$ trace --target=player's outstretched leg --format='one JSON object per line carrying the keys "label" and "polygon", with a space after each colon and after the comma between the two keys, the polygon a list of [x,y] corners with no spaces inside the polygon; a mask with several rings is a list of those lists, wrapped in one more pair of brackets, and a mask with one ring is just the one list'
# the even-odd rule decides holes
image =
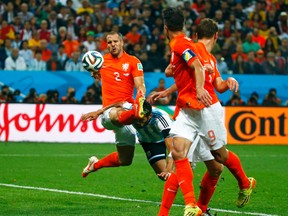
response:
{"label": "player's outstretched leg", "polygon": [[90,173],[96,171],[94,167],[95,163],[97,163],[99,161],[97,157],[96,156],[92,156],[91,158],[90,156],[87,166],[83,169],[82,173],[82,177],[84,178],[88,176],[89,174]]}
{"label": "player's outstretched leg", "polygon": [[[82,176],[85,178],[89,173],[94,172],[102,168],[107,167],[118,167],[121,165],[119,161],[119,159],[118,152],[113,152],[99,160],[98,159],[96,156],[92,156],[89,160],[88,165],[83,169]],[[133,151],[134,153],[134,148]]]}
{"label": "player's outstretched leg", "polygon": [[255,188],[256,184],[256,180],[254,178],[250,177],[249,178],[250,184],[249,188],[245,189],[241,189],[239,193],[237,203],[237,207],[241,208],[245,206],[248,203],[253,190]]}
{"label": "player's outstretched leg", "polygon": [[139,90],[137,93],[135,101],[133,108],[135,111],[135,117],[138,118],[143,118],[145,114],[144,112],[144,108],[143,107],[145,99],[145,95],[143,94],[142,90]]}

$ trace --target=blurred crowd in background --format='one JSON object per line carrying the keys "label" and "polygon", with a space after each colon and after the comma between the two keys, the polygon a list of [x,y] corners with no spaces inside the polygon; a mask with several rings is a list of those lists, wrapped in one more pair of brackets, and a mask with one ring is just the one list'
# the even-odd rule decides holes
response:
{"label": "blurred crowd in background", "polygon": [[[125,51],[138,57],[141,61],[145,72],[163,72],[169,63],[170,53],[169,45],[163,30],[163,23],[161,15],[163,8],[169,6],[182,8],[186,20],[185,27],[185,33],[193,39],[196,26],[205,17],[212,18],[218,22],[219,32],[219,38],[213,52],[216,58],[219,71],[223,74],[253,74],[288,75],[288,2],[284,0],[189,0],[185,1],[171,0],[103,0],[16,0],[12,1],[6,0],[0,0],[0,69],[5,70],[58,71],[84,71],[81,60],[84,53],[89,50],[95,50],[105,53],[107,45],[105,41],[106,32],[115,31],[123,34],[125,42]],[[46,93],[45,101],[50,102],[58,93],[52,91]],[[58,99],[58,102],[66,102],[70,100],[68,96],[64,101]],[[101,100],[101,95],[98,95],[97,101]],[[99,90],[94,89],[95,93],[99,94]],[[37,91],[32,89],[31,94]],[[37,99],[38,102],[45,99]]]}
{"label": "blurred crowd in background", "polygon": [[[44,93],[38,93],[35,88],[31,88],[28,94],[26,95],[21,94],[20,90],[18,89],[11,91],[8,85],[2,85],[0,93],[0,104],[5,102],[10,103],[32,103],[69,104],[102,104],[102,95],[101,84],[99,80],[95,80],[92,84],[88,86],[86,91],[79,101],[75,96],[77,90],[73,87],[69,87],[65,96],[60,96],[58,90],[54,89],[49,90]],[[259,95],[256,91],[251,93],[250,97],[246,101],[242,99],[239,91],[232,93],[230,98],[227,102],[220,101],[223,106],[284,106],[288,106],[288,101],[282,101],[277,95],[277,90],[272,87],[261,101]],[[175,93],[168,97],[162,98],[155,101],[155,105],[175,105],[176,103],[177,94]],[[166,89],[165,80],[161,78],[158,82],[158,85],[152,89],[150,93],[148,92],[147,96],[156,92],[162,91]]]}

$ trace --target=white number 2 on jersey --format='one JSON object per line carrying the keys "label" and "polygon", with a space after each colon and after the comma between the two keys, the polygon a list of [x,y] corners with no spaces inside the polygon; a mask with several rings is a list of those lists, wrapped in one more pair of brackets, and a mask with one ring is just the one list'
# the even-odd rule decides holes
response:
{"label": "white number 2 on jersey", "polygon": [[116,82],[117,81],[121,81],[120,75],[119,72],[114,72]]}

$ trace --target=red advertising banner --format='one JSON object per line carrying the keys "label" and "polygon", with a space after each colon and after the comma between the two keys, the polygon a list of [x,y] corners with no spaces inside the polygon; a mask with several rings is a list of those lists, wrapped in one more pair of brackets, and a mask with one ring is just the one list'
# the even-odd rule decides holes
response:
{"label": "red advertising banner", "polygon": [[91,122],[85,122],[81,121],[81,115],[84,113],[93,111],[102,107],[99,105],[63,105],[41,104],[6,104],[2,103],[0,106],[0,141],[25,141],[48,142],[75,142],[77,143],[82,142],[95,143],[114,142],[114,132],[104,129],[99,119]]}
{"label": "red advertising banner", "polygon": [[225,122],[228,134],[228,143],[231,144],[279,144],[288,145],[288,107],[225,107]]}

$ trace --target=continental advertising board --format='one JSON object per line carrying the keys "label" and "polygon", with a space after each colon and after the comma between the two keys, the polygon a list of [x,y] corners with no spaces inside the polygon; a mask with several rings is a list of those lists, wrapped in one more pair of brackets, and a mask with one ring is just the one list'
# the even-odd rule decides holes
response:
{"label": "continental advertising board", "polygon": [[225,107],[225,121],[228,134],[228,143],[231,144],[279,144],[288,145],[288,107]]}
{"label": "continental advertising board", "polygon": [[[61,142],[84,143],[114,143],[114,135],[113,131],[106,130],[101,124],[100,119],[90,122],[85,122],[81,121],[81,114],[99,109],[101,105],[73,105],[39,104],[10,104],[0,103],[0,141],[20,141],[43,142]],[[288,107],[271,108],[265,107],[224,107],[225,111],[225,121],[228,134],[228,144],[275,144],[288,145]],[[163,109],[173,116],[174,106],[164,106],[159,108]]]}

